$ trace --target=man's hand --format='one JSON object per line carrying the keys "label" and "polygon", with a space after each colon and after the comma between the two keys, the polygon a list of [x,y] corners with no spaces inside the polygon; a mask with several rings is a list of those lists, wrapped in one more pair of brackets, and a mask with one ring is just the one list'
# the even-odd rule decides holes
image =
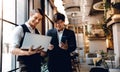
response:
{"label": "man's hand", "polygon": [[35,51],[37,50],[33,50],[33,45],[30,49],[29,47],[28,54],[28,55],[32,55],[38,52]]}
{"label": "man's hand", "polygon": [[28,55],[32,55],[38,53],[39,53],[45,48],[41,48],[41,46],[37,47],[39,48],[33,49],[33,47],[32,45],[30,49],[29,47],[28,54]]}
{"label": "man's hand", "polygon": [[54,46],[55,45],[49,44],[48,48],[49,50],[53,50]]}
{"label": "man's hand", "polygon": [[61,42],[62,43],[58,46],[62,49],[67,50],[68,48],[68,44],[66,39],[65,43]]}
{"label": "man's hand", "polygon": [[46,52],[42,50],[45,49],[41,47],[43,46],[39,46],[36,50],[38,54],[39,52],[41,56],[46,56]]}

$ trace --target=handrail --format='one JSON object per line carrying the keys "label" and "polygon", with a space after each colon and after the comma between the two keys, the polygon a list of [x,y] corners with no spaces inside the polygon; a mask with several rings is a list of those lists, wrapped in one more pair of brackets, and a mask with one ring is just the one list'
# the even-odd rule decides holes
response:
{"label": "handrail", "polygon": [[[0,18],[0,20],[2,20],[8,23],[12,24],[16,26],[19,26],[17,24],[7,20]],[[47,19],[52,23],[53,26],[54,22],[46,15],[44,16],[48,18]]]}
{"label": "handrail", "polygon": [[23,65],[19,67],[11,70],[7,72],[12,72],[24,67],[26,66],[24,65]]}
{"label": "handrail", "polygon": [[52,24],[53,26],[54,24],[54,23],[45,13],[45,17],[47,17],[47,18]]}
{"label": "handrail", "polygon": [[18,26],[17,24],[4,19],[0,18],[0,20],[4,21],[13,25]]}
{"label": "handrail", "polygon": [[17,70],[21,68],[17,68],[9,71],[7,72],[12,72]]}

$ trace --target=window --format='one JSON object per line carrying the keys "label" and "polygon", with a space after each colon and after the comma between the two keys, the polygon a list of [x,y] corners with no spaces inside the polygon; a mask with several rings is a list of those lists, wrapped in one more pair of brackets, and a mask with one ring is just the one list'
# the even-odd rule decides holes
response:
{"label": "window", "polygon": [[16,0],[0,0],[0,28],[1,26],[0,31],[0,44],[1,42],[0,47],[0,52],[1,50],[0,55],[0,60],[1,58],[0,62],[1,60],[0,65],[0,72],[7,72],[12,69],[16,69],[14,68],[18,67],[18,63],[16,61],[16,57],[12,55],[11,56],[10,49],[11,49],[10,47],[10,43],[11,39],[10,41],[11,38],[12,30],[15,28],[16,24],[22,24],[27,20],[28,16],[28,8],[27,4],[28,6],[28,1],[24,0],[26,1]]}

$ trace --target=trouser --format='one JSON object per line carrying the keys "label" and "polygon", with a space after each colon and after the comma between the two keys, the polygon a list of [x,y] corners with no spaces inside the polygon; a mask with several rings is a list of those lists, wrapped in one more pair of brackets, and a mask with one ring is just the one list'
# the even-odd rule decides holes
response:
{"label": "trouser", "polygon": [[20,72],[41,72],[41,68],[39,64],[38,66],[36,62],[36,64],[30,63],[28,64],[21,61],[20,60],[19,64],[21,68],[20,67]]}

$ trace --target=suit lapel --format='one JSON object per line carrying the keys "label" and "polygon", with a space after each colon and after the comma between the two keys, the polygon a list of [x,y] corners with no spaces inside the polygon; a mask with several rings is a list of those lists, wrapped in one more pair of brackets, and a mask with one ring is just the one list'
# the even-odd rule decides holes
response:
{"label": "suit lapel", "polygon": [[66,36],[66,29],[64,29],[63,34],[62,36]]}
{"label": "suit lapel", "polygon": [[[66,29],[64,29],[63,34],[61,40],[62,40],[66,39],[67,36]],[[63,39],[63,38],[64,38],[65,39]]]}
{"label": "suit lapel", "polygon": [[54,29],[55,33],[54,31],[55,35],[54,33],[56,40],[57,44],[59,45],[59,43],[57,31],[58,30]]}

